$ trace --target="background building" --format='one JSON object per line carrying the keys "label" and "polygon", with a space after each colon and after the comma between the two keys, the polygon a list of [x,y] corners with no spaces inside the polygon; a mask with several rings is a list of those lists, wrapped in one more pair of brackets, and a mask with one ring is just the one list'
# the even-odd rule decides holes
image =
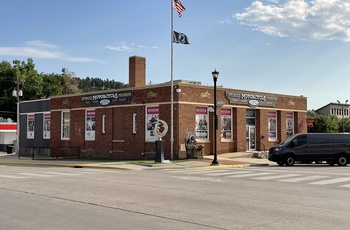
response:
{"label": "background building", "polygon": [[19,135],[19,146],[20,150],[19,154],[22,156],[29,155],[30,157],[33,153],[37,155],[48,156],[50,155],[50,99],[41,99],[43,100],[21,101],[20,104],[20,122],[18,123],[20,128]]}
{"label": "background building", "polygon": [[17,125],[18,124],[11,121],[13,120],[9,119],[4,119],[0,118],[0,151],[8,151],[8,146],[11,146],[11,148],[13,147],[16,139]]}
{"label": "background building", "polygon": [[336,103],[332,102],[314,111],[319,114],[329,115],[333,115],[337,117],[338,119],[349,118],[349,109],[350,105],[345,103]]}

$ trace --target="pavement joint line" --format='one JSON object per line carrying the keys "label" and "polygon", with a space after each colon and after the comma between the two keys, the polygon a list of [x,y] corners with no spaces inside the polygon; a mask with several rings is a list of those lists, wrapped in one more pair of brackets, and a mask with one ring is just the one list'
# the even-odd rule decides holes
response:
{"label": "pavement joint line", "polygon": [[131,170],[137,170],[129,167],[113,166],[102,166],[98,165],[80,164],[59,164],[41,163],[22,162],[0,162],[1,165],[18,165],[37,166],[43,166],[62,167],[81,168],[95,168],[112,169]]}
{"label": "pavement joint line", "polygon": [[210,166],[212,165],[204,166],[192,167],[192,169],[195,168],[209,168],[213,169],[218,168],[242,168],[246,166],[243,164],[234,164],[232,165],[226,165]]}

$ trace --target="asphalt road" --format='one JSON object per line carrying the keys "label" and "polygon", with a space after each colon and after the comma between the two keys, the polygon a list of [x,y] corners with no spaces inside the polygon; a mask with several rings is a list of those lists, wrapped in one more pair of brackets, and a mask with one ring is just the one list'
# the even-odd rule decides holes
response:
{"label": "asphalt road", "polygon": [[349,229],[350,221],[350,174],[349,167],[331,167],[324,165],[311,165],[309,166],[281,167],[260,167],[213,169],[209,168],[168,170],[139,170],[135,171],[76,168],[38,167],[0,166],[0,229],[197,229]]}

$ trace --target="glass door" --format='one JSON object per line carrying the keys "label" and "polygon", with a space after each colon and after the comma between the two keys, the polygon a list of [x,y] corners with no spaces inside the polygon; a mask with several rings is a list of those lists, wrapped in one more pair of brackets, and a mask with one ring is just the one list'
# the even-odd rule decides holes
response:
{"label": "glass door", "polygon": [[256,130],[255,126],[251,126],[247,125],[246,128],[246,151],[249,151],[256,150]]}

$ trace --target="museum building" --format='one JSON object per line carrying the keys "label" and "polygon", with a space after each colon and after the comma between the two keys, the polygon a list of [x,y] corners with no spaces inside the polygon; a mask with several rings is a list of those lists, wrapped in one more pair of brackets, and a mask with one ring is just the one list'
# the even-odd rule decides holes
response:
{"label": "museum building", "polygon": [[[159,139],[155,134],[155,128],[162,128],[159,121],[164,121],[168,126],[168,131],[162,139],[164,143],[164,154],[166,159],[186,158],[186,138],[192,135],[196,140],[196,152],[205,155],[213,154],[214,144],[216,145],[218,154],[222,153],[261,150],[277,144],[294,134],[307,132],[307,98],[302,96],[295,96],[217,87],[216,92],[217,105],[216,112],[218,118],[216,134],[216,144],[214,140],[215,133],[213,105],[214,101],[214,87],[202,85],[198,82],[181,80],[160,84],[146,85],[146,58],[132,55],[129,59],[129,87],[124,89],[100,91],[73,95],[55,96],[45,101],[42,110],[40,106],[27,106],[27,111],[21,110],[21,140],[31,138],[32,142],[20,141],[20,151],[27,153],[34,147],[52,157],[62,157],[76,155],[83,156],[122,159],[142,159],[148,156],[154,156],[156,149],[155,141]],[[35,139],[49,139],[49,142],[36,140]],[[24,105],[31,102],[21,102],[20,107]],[[35,147],[30,143],[36,143]],[[44,103],[37,101],[33,103]]]}

